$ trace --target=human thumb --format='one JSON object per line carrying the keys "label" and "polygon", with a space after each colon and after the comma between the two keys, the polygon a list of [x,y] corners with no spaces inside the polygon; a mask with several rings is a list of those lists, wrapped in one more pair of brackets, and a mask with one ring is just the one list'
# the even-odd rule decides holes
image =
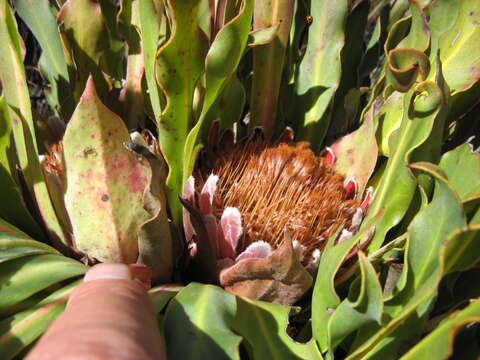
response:
{"label": "human thumb", "polygon": [[26,358],[28,360],[63,359],[67,360],[128,359],[166,359],[164,342],[160,335],[153,309],[153,305],[144,287],[140,282],[133,280],[128,266],[121,264],[99,264],[90,269],[84,277],[84,282],[73,291],[68,301],[65,311],[51,326]]}

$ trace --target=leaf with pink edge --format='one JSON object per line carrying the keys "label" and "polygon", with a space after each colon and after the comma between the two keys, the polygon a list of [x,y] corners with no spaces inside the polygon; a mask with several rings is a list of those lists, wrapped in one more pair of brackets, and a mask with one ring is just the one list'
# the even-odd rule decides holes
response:
{"label": "leaf with pink edge", "polygon": [[354,132],[343,137],[331,146],[336,158],[334,165],[335,169],[340,173],[344,175],[346,179],[354,178],[357,183],[357,192],[361,196],[374,169],[377,161],[378,150],[375,135],[375,130],[373,116],[373,110],[366,112],[363,124]]}
{"label": "leaf with pink edge", "polygon": [[[151,182],[151,169],[147,161],[125,148],[123,143],[130,140],[128,132],[122,120],[102,104],[97,96],[91,76],[84,92],[67,127],[63,140],[66,184],[65,203],[73,229],[74,245],[80,251],[101,261],[108,261],[134,263],[138,256],[138,230],[151,216],[144,208],[144,194]],[[95,233],[92,237],[92,228]]]}

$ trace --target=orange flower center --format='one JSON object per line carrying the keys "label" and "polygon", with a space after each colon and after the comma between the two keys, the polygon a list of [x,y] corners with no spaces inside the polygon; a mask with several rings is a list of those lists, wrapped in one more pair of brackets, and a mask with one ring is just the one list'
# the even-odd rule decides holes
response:
{"label": "orange flower center", "polygon": [[230,206],[238,208],[242,214],[243,233],[238,251],[242,251],[254,241],[262,240],[270,243],[274,249],[282,242],[285,226],[289,231],[292,238],[304,246],[304,264],[311,259],[312,252],[316,249],[322,250],[328,238],[341,226],[349,228],[351,224],[351,219],[359,205],[358,201],[349,199],[343,185],[344,177],[334,171],[332,166],[325,163],[323,158],[316,156],[308,147],[308,143],[287,144],[283,143],[269,148],[264,141],[254,141],[238,145],[225,157],[218,159],[211,172],[219,176],[219,181],[214,203],[215,215],[219,219],[225,207]]}

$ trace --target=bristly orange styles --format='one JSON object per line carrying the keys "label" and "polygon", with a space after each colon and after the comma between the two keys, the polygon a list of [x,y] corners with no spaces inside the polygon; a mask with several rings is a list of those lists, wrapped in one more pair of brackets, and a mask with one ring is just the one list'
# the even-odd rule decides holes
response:
{"label": "bristly orange styles", "polygon": [[270,244],[275,249],[282,243],[285,227],[290,232],[292,241],[297,241],[304,247],[302,263],[306,266],[312,259],[312,253],[317,249],[322,250],[326,240],[341,226],[347,229],[351,227],[351,220],[359,204],[344,188],[344,177],[335,172],[331,164],[327,164],[325,159],[314,155],[306,143],[287,144],[283,143],[269,148],[264,142],[256,141],[239,146],[218,164],[213,171],[219,178],[215,201],[215,213],[220,220],[222,210],[228,207],[236,207],[242,215],[243,233],[237,251],[242,251],[255,241],[262,240]]}
{"label": "bristly orange styles", "polygon": [[[216,267],[219,283],[229,291],[239,295],[286,304],[291,304],[299,299],[310,287],[313,281],[312,277],[327,239],[342,229],[338,242],[348,239],[357,231],[362,220],[366,206],[356,199],[356,184],[354,180],[347,180],[333,169],[333,155],[327,152],[325,157],[316,156],[309,148],[307,143],[281,143],[270,147],[265,141],[257,140],[234,145],[228,153],[217,158],[210,169],[198,172],[195,178],[189,178],[183,198],[189,205],[189,210],[184,212],[184,225],[190,256],[194,258],[201,255],[198,245],[200,233],[205,234],[201,244],[208,243],[217,261]],[[198,231],[192,224],[191,211],[196,211],[196,219],[201,218],[205,231]]]}

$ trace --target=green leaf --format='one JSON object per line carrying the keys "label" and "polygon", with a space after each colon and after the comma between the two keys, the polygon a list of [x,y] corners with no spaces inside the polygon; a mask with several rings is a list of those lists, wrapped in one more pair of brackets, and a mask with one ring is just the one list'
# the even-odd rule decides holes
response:
{"label": "green leaf", "polygon": [[139,14],[140,20],[139,24],[141,32],[141,37],[145,71],[145,76],[149,92],[149,96],[156,122],[160,121],[161,107],[158,87],[155,78],[155,64],[163,9],[163,2],[156,0],[140,0],[139,5]]}
{"label": "green leaf", "polygon": [[253,49],[253,76],[250,103],[250,107],[252,126],[262,126],[265,134],[268,139],[272,138],[277,112],[277,107],[283,70],[284,61],[287,44],[293,17],[294,4],[294,0],[274,0],[270,1],[256,1],[254,10],[253,27],[254,31],[270,27],[279,22],[279,27],[272,41],[267,44]]}
{"label": "green leaf", "polygon": [[70,292],[77,286],[79,282],[74,282],[56,291],[32,307],[0,321],[0,352],[5,360],[13,358],[25,348],[31,344],[44,333],[53,321],[64,311]]}
{"label": "green leaf", "polygon": [[298,104],[296,108],[297,121],[303,126],[299,133],[299,138],[309,140],[317,150],[320,146],[330,123],[328,110],[340,81],[341,73],[340,53],[344,45],[344,26],[348,11],[348,5],[346,0],[334,2],[327,0],[312,1],[310,13],[314,20],[308,30],[308,40],[306,52],[298,68],[298,77],[295,84],[295,88]]}
{"label": "green leaf", "polygon": [[330,318],[328,326],[330,349],[334,349],[344,338],[367,323],[374,321],[380,324],[383,308],[382,289],[375,270],[363,253],[359,253],[359,259],[361,278],[360,291],[356,300],[352,301],[348,298],[342,301]]}
{"label": "green leaf", "polygon": [[416,215],[410,226],[408,232],[409,237],[404,268],[406,282],[402,289],[397,291],[384,305],[385,318],[390,320],[381,327],[373,325],[359,331],[355,344],[355,350],[346,359],[360,359],[372,350],[380,351],[379,347],[375,348],[376,345],[383,346],[388,344],[389,340],[388,336],[412,315],[422,320],[428,314],[433,298],[436,293],[438,285],[444,273],[446,247],[449,242],[459,240],[454,236],[448,236],[464,226],[466,222],[462,207],[456,194],[445,181],[438,169],[435,165],[424,166],[415,164],[415,169],[420,169],[434,176],[436,181],[436,186],[432,202]]}
{"label": "green leaf", "polygon": [[[327,138],[338,138],[339,134],[344,134],[357,127],[357,123],[360,119],[361,109],[360,99],[364,90],[360,90],[358,86],[362,81],[359,75],[362,70],[360,67],[365,51],[364,37],[370,4],[366,1],[361,1],[356,3],[350,11],[346,20],[345,27],[345,44],[341,52],[341,60],[342,68],[341,80],[334,97],[332,115],[332,121],[327,133]],[[378,53],[375,59],[378,60]]]}
{"label": "green leaf", "polygon": [[[98,97],[91,77],[67,127],[63,140],[66,185],[65,204],[72,225],[76,248],[84,253],[101,261],[108,261],[128,263],[135,263],[138,256],[138,231],[141,225],[152,217],[144,208],[144,194],[151,181],[151,169],[147,160],[140,157],[125,148],[123,143],[130,140],[128,131],[122,120],[102,104]],[[92,238],[92,229],[96,230]]]}
{"label": "green leaf", "polygon": [[64,119],[68,119],[73,111],[72,95],[71,93],[68,69],[63,50],[56,20],[53,14],[48,0],[14,0],[15,7],[19,15],[32,32],[39,43],[42,50],[42,54],[39,61],[39,67],[42,74],[49,82],[50,87],[45,93],[51,106],[58,112],[62,114]]}
{"label": "green leaf", "polygon": [[286,329],[291,308],[286,306],[261,301],[257,301],[242,297],[237,297],[237,311],[232,328],[244,337],[248,351],[252,359],[276,359],[280,360],[301,359],[315,359],[322,360],[322,356],[313,339],[306,343],[300,343],[296,342],[287,334]]}
{"label": "green leaf", "polygon": [[410,30],[408,35],[398,44],[397,48],[402,48],[415,49],[423,52],[427,51],[430,44],[430,32],[425,14],[423,10],[418,2],[410,2],[411,23]]}
{"label": "green leaf", "polygon": [[476,266],[480,259],[480,211],[478,209],[476,214],[468,227],[465,227],[457,231],[454,235],[458,237],[457,241],[453,241],[448,244],[446,251],[447,255],[447,259],[445,263],[445,271],[448,272],[465,271]]}
{"label": "green leaf", "polygon": [[335,289],[335,278],[338,271],[344,260],[358,242],[364,241],[365,236],[369,233],[375,223],[381,217],[381,212],[366,223],[363,231],[358,233],[348,240],[339,244],[334,245],[338,232],[330,238],[321,256],[314,288],[312,300],[312,326],[313,336],[319,344],[320,349],[323,353],[328,350],[329,341],[328,334],[328,323],[333,311],[341,302],[339,297]]}
{"label": "green leaf", "polygon": [[11,10],[6,0],[0,0],[0,54],[0,78],[3,88],[3,93],[6,103],[18,158],[19,164],[24,176],[28,189],[35,198],[44,222],[54,242],[66,244],[64,233],[60,226],[49,196],[47,188],[43,178],[38,160],[38,153],[30,101],[23,64],[20,45],[20,36]]}
{"label": "green leaf", "polygon": [[226,81],[225,86],[216,100],[208,112],[205,119],[205,123],[212,124],[217,120],[220,124],[220,131],[230,128],[235,122],[239,121],[243,113],[246,100],[245,90],[242,84],[236,74],[232,74],[230,78]]}
{"label": "green leaf", "polygon": [[[128,129],[137,129],[140,125],[145,128],[144,115],[144,101],[142,91],[142,78],[144,74],[144,62],[143,49],[141,45],[140,35],[138,29],[140,25],[139,12],[140,1],[136,1],[132,3],[128,0],[122,2],[121,10],[118,15],[119,20],[118,27],[123,24],[126,28],[126,32],[125,36],[128,50],[125,82],[120,93],[119,99],[123,106],[123,120],[126,122]],[[122,16],[123,12],[123,4],[130,3],[131,9]]]}
{"label": "green leaf", "polygon": [[242,338],[229,327],[233,321],[237,307],[235,297],[214,286],[191,283],[182,290],[178,294],[170,303],[166,311],[164,321],[164,332],[167,345],[168,358],[175,359],[240,359],[238,349]]}
{"label": "green leaf", "polygon": [[14,305],[36,293],[64,280],[84,274],[88,268],[75,260],[60,255],[52,254],[42,254],[22,257],[1,263],[0,282],[0,309],[3,313],[10,307]]}
{"label": "green leaf", "polygon": [[5,101],[4,96],[0,96],[0,163],[6,170],[11,176],[13,174],[11,160],[12,147],[14,147],[14,144],[12,140],[12,135],[11,120],[9,119],[8,108]]}
{"label": "green leaf", "polygon": [[14,235],[22,237],[28,237],[27,235],[18,229],[1,218],[0,219],[0,234],[2,233],[6,233],[9,235]]}
{"label": "green leaf", "polygon": [[399,49],[394,49],[388,52],[387,57],[387,69],[386,73],[388,82],[392,85],[395,90],[402,92],[408,91],[412,86],[420,75],[423,80],[426,78],[430,70],[430,64],[427,56],[423,52],[412,49],[405,49],[397,48]]}
{"label": "green leaf", "polygon": [[239,346],[243,338],[247,350],[253,359],[258,359],[270,358],[275,359],[323,359],[313,340],[303,345],[293,341],[286,332],[290,307],[253,300],[232,295],[215,286],[192,283],[180,291],[171,301],[167,308],[164,320],[164,331],[166,339],[169,358],[190,359],[206,358],[211,359],[240,359]]}
{"label": "green leaf", "polygon": [[[432,30],[432,45],[433,43],[433,38],[438,39],[438,48],[440,48],[440,58],[446,82],[454,94],[470,89],[480,79],[480,63],[478,59],[480,55],[480,48],[477,46],[480,41],[480,3],[476,0],[467,0],[459,2],[458,7],[450,3],[457,3],[448,1],[438,1],[433,5],[432,16],[430,22],[433,25]],[[452,20],[457,13],[455,24],[452,25]],[[434,73],[429,77],[433,78]],[[444,14],[449,14],[447,18]]]}
{"label": "green leaf", "polygon": [[27,209],[20,192],[20,190],[1,163],[0,166],[0,192],[0,217],[34,237],[38,239],[43,239],[44,235],[41,229]]}
{"label": "green leaf", "polygon": [[46,253],[61,255],[58,251],[51,247],[41,242],[29,239],[28,236],[20,233],[14,233],[0,232],[0,264],[10,260],[16,259],[22,257],[39,254],[48,254]]}
{"label": "green leaf", "polygon": [[164,156],[169,168],[169,173],[166,181],[169,204],[173,219],[179,226],[181,215],[181,208],[178,198],[182,194],[184,177],[184,164],[189,161],[184,155],[183,151],[188,133],[194,119],[193,106],[194,89],[204,70],[203,64],[207,49],[206,38],[199,29],[199,18],[200,2],[192,0],[182,1],[176,1],[168,0],[169,13],[172,19],[172,27],[170,39],[159,50],[156,68],[156,78],[165,95],[167,103],[158,122],[159,142]]}
{"label": "green leaf", "polygon": [[183,289],[183,287],[178,285],[171,284],[167,284],[152,288],[148,292],[152,301],[154,305],[154,310],[156,314],[162,313],[166,306],[173,297],[177,295],[177,293]]}
{"label": "green leaf", "polygon": [[216,100],[220,95],[227,82],[237,69],[247,43],[252,16],[253,6],[253,0],[244,0],[238,14],[218,32],[208,52],[205,62],[205,76],[206,80],[205,93],[202,110],[198,121],[188,135],[184,149],[184,154],[183,183],[186,183],[188,177],[192,173],[196,156],[195,146],[197,145],[198,135],[202,127],[208,130],[211,124],[204,124],[208,112]]}
{"label": "green leaf", "polygon": [[[444,105],[444,99],[440,88],[434,83],[424,82],[424,92],[417,95],[411,90],[403,96],[403,117],[400,127],[389,137],[389,147],[392,154],[389,158],[378,188],[374,193],[374,197],[367,216],[367,219],[374,215],[381,209],[385,209],[384,215],[377,225],[374,237],[369,245],[369,251],[375,251],[381,246],[389,229],[398,224],[405,214],[415,193],[416,183],[408,168],[409,158],[413,150],[417,148],[428,139],[434,125],[438,120],[440,111]],[[435,105],[430,112],[420,111],[415,111],[415,105],[417,101],[430,101]]]}
{"label": "green leaf", "polygon": [[106,85],[99,65],[101,55],[110,48],[108,30],[98,2],[91,0],[67,0],[63,5],[60,10],[57,17],[59,21],[63,22],[64,33],[71,49],[76,70],[76,76],[74,96],[75,101],[79,98],[85,86],[85,84],[90,74],[94,77],[99,93],[103,94],[106,90]]}
{"label": "green leaf", "polygon": [[391,153],[389,147],[389,138],[401,124],[403,115],[403,101],[402,103],[403,94],[398,91],[393,91],[386,99],[376,116],[378,117],[377,140],[379,144],[379,154],[390,157]]}
{"label": "green leaf", "polygon": [[472,150],[471,144],[463,144],[444,154],[441,159],[439,165],[446,174],[449,182],[463,201],[480,194],[480,154]]}
{"label": "green leaf", "polygon": [[407,352],[401,359],[404,360],[428,359],[435,360],[441,360],[449,358],[453,351],[453,342],[455,337],[455,333],[467,324],[480,321],[480,300],[478,299],[464,309],[453,314],[442,322],[431,332],[416,345]]}
{"label": "green leaf", "polygon": [[252,47],[269,44],[274,40],[280,27],[280,23],[275,23],[270,26],[258,29],[253,31],[249,33],[248,42],[248,47]]}

